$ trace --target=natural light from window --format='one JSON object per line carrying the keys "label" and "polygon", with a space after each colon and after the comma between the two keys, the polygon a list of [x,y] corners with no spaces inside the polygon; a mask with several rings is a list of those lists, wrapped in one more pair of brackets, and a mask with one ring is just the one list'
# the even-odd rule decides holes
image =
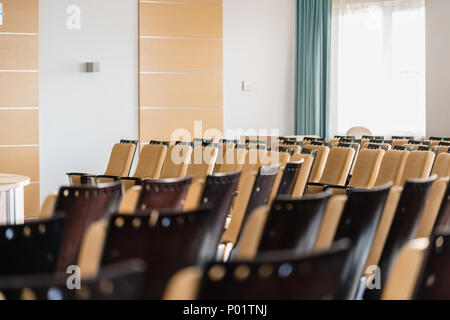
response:
{"label": "natural light from window", "polygon": [[343,0],[340,8],[335,8],[333,46],[333,92],[332,107],[337,119],[334,125],[334,134],[345,134],[348,129],[355,126],[363,126],[368,128],[376,135],[407,135],[424,136],[426,131],[425,36],[425,8],[414,2],[414,6],[405,6],[409,1],[388,1],[372,1],[365,5],[354,5],[355,1],[346,0],[352,3],[347,5]]}

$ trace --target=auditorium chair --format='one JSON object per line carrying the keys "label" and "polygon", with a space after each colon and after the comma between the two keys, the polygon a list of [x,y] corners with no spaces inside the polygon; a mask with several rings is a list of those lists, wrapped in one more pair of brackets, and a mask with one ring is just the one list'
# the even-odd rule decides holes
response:
{"label": "auditorium chair", "polygon": [[437,179],[433,184],[430,191],[429,196],[416,236],[418,238],[430,238],[432,234],[441,206],[442,205],[449,181],[449,176]]}
{"label": "auditorium chair", "polygon": [[[110,157],[107,168],[103,176],[124,177],[128,177],[130,173],[134,157],[137,147],[138,141],[129,141],[123,140],[118,144],[114,145]],[[93,184],[97,183],[110,182],[112,179],[105,179],[106,181],[103,180],[102,176],[96,176],[89,173],[68,173],[69,181],[72,186],[76,186],[84,184]]]}
{"label": "auditorium chair", "polygon": [[390,150],[385,152],[384,156],[382,160],[376,181],[374,186],[380,186],[393,181],[394,186],[401,186],[401,180],[409,154],[409,151]]}
{"label": "auditorium chair", "polygon": [[408,180],[405,185],[396,211],[393,218],[382,252],[378,265],[381,273],[381,289],[365,290],[364,299],[371,300],[376,300],[380,299],[387,280],[400,251],[408,242],[416,237],[420,222],[422,218],[430,190],[433,183],[436,179],[436,175],[430,178],[422,179]]}
{"label": "auditorium chair", "polygon": [[54,273],[56,270],[60,247],[64,232],[65,219],[57,214],[54,218],[47,220],[25,223],[24,225],[4,226],[0,226],[0,251],[3,258],[0,259],[0,277],[16,275],[30,275],[37,274]]}
{"label": "auditorium chair", "polygon": [[247,154],[247,149],[242,145],[237,145],[236,148],[227,147],[221,164],[220,161],[216,166],[213,172],[218,174],[235,172],[241,170],[245,162]]}
{"label": "auditorium chair", "polygon": [[314,249],[314,252],[319,252],[328,250],[332,247],[334,238],[342,215],[343,210],[348,199],[348,195],[333,195],[329,200],[326,207],[320,227],[319,234],[318,234]]}
{"label": "auditorium chair", "polygon": [[319,194],[307,195],[301,199],[295,200],[288,197],[281,197],[274,201],[271,207],[264,207],[257,209],[251,213],[245,226],[242,232],[242,236],[236,249],[236,260],[246,260],[250,261],[256,257],[258,253],[269,251],[291,251],[298,255],[304,255],[312,253],[319,231],[325,209],[332,193],[324,192]]}
{"label": "auditorium chair", "polygon": [[415,300],[450,300],[450,278],[448,275],[448,271],[450,268],[450,236],[449,229],[442,229],[433,236],[430,246],[426,254],[424,264],[419,277],[414,295]]}
{"label": "auditorium chair", "polygon": [[380,149],[376,150],[368,149],[364,149],[359,152],[358,157],[355,162],[353,173],[348,185],[348,187],[353,188],[370,188],[374,187],[381,165],[383,159],[386,151]]}
{"label": "auditorium chair", "polygon": [[450,151],[450,146],[439,146],[437,150],[437,156],[438,156],[442,153],[449,153]]}
{"label": "auditorium chair", "polygon": [[345,186],[347,181],[348,176],[350,172],[351,166],[356,153],[355,149],[348,147],[333,147],[330,152],[321,178],[318,183],[309,183],[308,190],[310,192],[317,192],[321,191],[325,187],[329,185],[338,186]]}
{"label": "auditorium chair", "polygon": [[249,216],[256,208],[267,205],[269,202],[275,180],[279,170],[279,165],[274,166],[261,166],[258,172],[250,172],[245,175],[243,171],[238,186],[238,194],[235,200],[231,214],[231,219],[222,237],[221,242],[225,247],[223,251],[223,256],[226,262],[233,248],[237,243],[240,237],[241,231],[245,225]]}
{"label": "auditorium chair", "polygon": [[417,238],[409,242],[402,248],[387,280],[382,295],[382,300],[409,300],[413,299],[413,296],[422,267],[425,255],[428,250],[430,242],[429,238]]}
{"label": "auditorium chair", "polygon": [[340,298],[352,300],[355,298],[360,282],[360,278],[363,273],[380,218],[392,183],[386,185],[374,188],[370,190],[364,189],[354,189],[350,190],[341,218],[334,237],[334,242],[343,239],[350,239],[352,246],[348,263],[342,275],[343,282],[341,287]]}
{"label": "auditorium chair", "polygon": [[400,185],[404,185],[407,180],[416,179],[424,179],[429,177],[432,170],[433,165],[435,158],[434,152],[428,151],[411,151],[406,162],[402,177],[400,181]]}
{"label": "auditorium chair", "polygon": [[62,212],[66,220],[64,232],[61,244],[59,258],[57,264],[57,270],[64,273],[70,265],[76,265],[83,237],[88,227],[96,221],[107,217],[118,210],[122,197],[123,187],[121,181],[108,184],[102,184],[95,186],[62,187],[59,192],[55,207],[55,212]]}
{"label": "auditorium chair", "polygon": [[115,215],[111,217],[106,235],[102,257],[102,267],[131,259],[140,259],[146,262],[146,271],[143,282],[143,299],[161,299],[166,285],[171,276],[181,269],[192,266],[202,266],[210,261],[214,260],[222,229],[217,230],[212,224],[217,222],[214,214],[209,208],[205,207],[192,212],[178,213],[174,211],[154,212],[150,214],[122,215]]}
{"label": "auditorium chair", "polygon": [[433,167],[432,174],[436,174],[437,176],[441,178],[448,177],[450,176],[450,154],[448,153],[443,153],[438,155],[435,162]]}
{"label": "auditorium chair", "polygon": [[437,230],[446,229],[444,228],[450,229],[450,183],[448,183],[447,188],[447,189],[443,198],[442,204],[441,204],[436,222],[433,228],[433,233],[437,233]]}
{"label": "auditorium chair", "polygon": [[284,141],[279,144],[279,147],[290,149],[294,149],[293,154],[297,154],[301,153],[303,143],[298,141]]}
{"label": "auditorium chair", "polygon": [[161,173],[159,179],[174,179],[187,177],[186,176],[193,149],[191,145],[177,144],[179,145],[171,145],[168,150],[166,155]]}
{"label": "auditorium chair", "polygon": [[191,176],[186,178],[158,180],[144,180],[142,186],[135,210],[161,210],[165,209],[176,210],[182,210],[184,206],[188,191],[192,181]]}
{"label": "auditorium chair", "polygon": [[164,300],[225,300],[229,301],[250,300],[332,300],[340,298],[341,277],[351,251],[349,241],[344,240],[335,244],[331,250],[310,256],[299,257],[290,252],[269,252],[262,254],[254,261],[239,261],[228,263],[211,263],[205,268],[193,268],[185,269],[173,276],[164,294]]}
{"label": "auditorium chair", "polygon": [[152,144],[144,145],[141,151],[138,164],[136,168],[135,174],[131,177],[120,177],[124,185],[125,191],[129,190],[133,186],[141,184],[143,179],[159,179],[167,152],[168,148],[166,144],[162,143],[160,144]]}
{"label": "auditorium chair", "polygon": [[291,162],[293,161],[288,162],[282,172],[279,173],[278,176],[282,173],[282,175],[279,183],[275,182],[274,187],[272,194],[274,195],[272,199],[282,196],[288,196],[293,197],[296,186],[298,182],[304,160],[301,160],[297,162]]}
{"label": "auditorium chair", "polygon": [[[299,154],[294,154],[291,158],[291,162],[302,162],[302,164],[292,195],[293,198],[302,198],[305,192],[309,178],[310,179],[312,168],[318,151],[310,149],[311,150],[304,150]],[[308,154],[302,152],[307,152],[309,151],[313,153]]]}
{"label": "auditorium chair", "polygon": [[199,145],[195,147],[192,153],[190,163],[188,167],[186,175],[192,177],[193,183],[197,182],[200,180],[205,180],[207,176],[212,174],[215,167],[218,155],[218,145],[211,145],[205,146]]}
{"label": "auditorium chair", "polygon": [[[275,199],[279,192],[283,182],[284,186],[289,188],[288,183],[289,178],[291,182],[297,178],[298,173],[300,166],[292,164],[287,172],[285,171],[291,158],[291,154],[290,154],[288,149],[283,148],[279,148],[278,151],[271,150],[267,154],[268,160],[264,161],[266,165],[275,165],[279,164],[280,168],[274,183],[270,200],[271,203]],[[293,189],[283,191],[286,192],[293,191]],[[283,181],[283,179],[287,179]]]}
{"label": "auditorium chair", "polygon": [[104,268],[97,277],[81,281],[80,285],[80,289],[70,289],[68,286],[68,274],[64,272],[60,274],[54,275],[49,274],[33,275],[25,277],[11,277],[13,278],[0,279],[0,300],[50,300],[54,301],[65,300],[135,300],[141,298],[141,285],[145,269],[145,264],[139,260],[131,260]]}
{"label": "auditorium chair", "polygon": [[307,150],[317,150],[317,155],[316,153],[315,159],[311,172],[309,180],[310,183],[317,183],[320,181],[330,152],[330,148],[326,146],[313,146],[309,145],[304,147],[302,152],[307,152]]}

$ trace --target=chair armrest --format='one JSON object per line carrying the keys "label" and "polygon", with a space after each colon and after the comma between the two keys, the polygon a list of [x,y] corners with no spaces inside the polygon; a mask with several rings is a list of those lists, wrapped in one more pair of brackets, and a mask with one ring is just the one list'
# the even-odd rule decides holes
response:
{"label": "chair armrest", "polygon": [[110,179],[114,181],[116,181],[120,179],[121,178],[117,176],[103,175],[97,175],[99,176],[94,176],[98,179],[96,180],[101,179]]}
{"label": "chair armrest", "polygon": [[121,177],[120,180],[128,181],[132,181],[135,182],[135,185],[142,185],[142,184],[144,180],[145,179],[140,178],[128,177]]}
{"label": "chair armrest", "polygon": [[[94,184],[96,183],[95,179],[95,175],[94,175],[87,173],[69,173],[65,174],[69,177],[69,181],[72,186],[77,185],[90,184]],[[78,179],[74,179],[74,177],[78,177]]]}

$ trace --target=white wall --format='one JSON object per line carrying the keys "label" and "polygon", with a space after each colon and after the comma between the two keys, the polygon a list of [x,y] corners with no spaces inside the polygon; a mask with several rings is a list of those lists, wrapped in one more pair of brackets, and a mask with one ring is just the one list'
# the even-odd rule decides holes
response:
{"label": "white wall", "polygon": [[[281,134],[294,134],[294,120],[295,38],[296,30],[296,0],[224,0],[224,129],[279,129]],[[253,82],[253,91],[242,91],[241,85],[243,80]]]}
{"label": "white wall", "polygon": [[[105,169],[112,146],[122,138],[138,139],[138,81],[137,77],[138,63],[138,1],[128,0],[40,0],[40,87],[41,199],[49,193],[56,192],[59,186],[68,183],[64,173],[69,171],[103,173]],[[81,9],[81,30],[70,31],[66,27],[67,7],[73,4],[79,5]],[[85,73],[84,63],[90,61],[100,61],[102,72],[94,74]]]}
{"label": "white wall", "polygon": [[450,27],[450,0],[426,0],[427,22],[427,84],[427,136],[441,136],[450,137],[450,39],[449,35]]}

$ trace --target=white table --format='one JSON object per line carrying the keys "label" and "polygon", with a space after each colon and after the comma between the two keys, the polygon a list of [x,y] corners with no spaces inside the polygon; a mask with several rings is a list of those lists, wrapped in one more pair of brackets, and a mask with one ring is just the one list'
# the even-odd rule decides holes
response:
{"label": "white table", "polygon": [[24,223],[24,187],[30,184],[30,178],[22,176],[0,173],[0,225],[15,225]]}

